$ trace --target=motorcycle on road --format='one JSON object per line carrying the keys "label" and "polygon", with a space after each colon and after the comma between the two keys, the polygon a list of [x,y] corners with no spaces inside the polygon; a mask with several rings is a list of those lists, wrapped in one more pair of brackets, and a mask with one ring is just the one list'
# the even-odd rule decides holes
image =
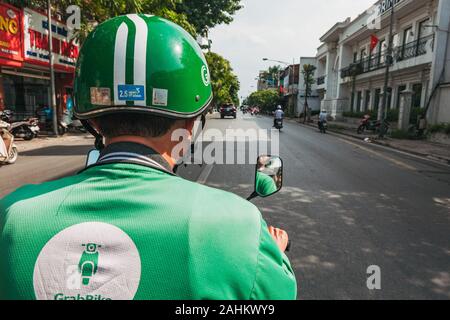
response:
{"label": "motorcycle on road", "polygon": [[283,127],[283,119],[275,119],[275,123],[274,125],[275,129],[279,130],[280,132]]}
{"label": "motorcycle on road", "polygon": [[327,128],[328,128],[327,121],[323,120],[325,121],[319,121],[318,123],[318,127],[321,133],[326,134]]}

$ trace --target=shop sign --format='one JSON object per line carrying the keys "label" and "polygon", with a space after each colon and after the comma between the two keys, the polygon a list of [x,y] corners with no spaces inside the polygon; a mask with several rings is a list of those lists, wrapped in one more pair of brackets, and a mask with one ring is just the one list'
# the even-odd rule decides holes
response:
{"label": "shop sign", "polygon": [[[48,31],[49,29],[47,15],[25,7],[24,12],[24,56],[26,62],[40,65],[49,66],[48,37]],[[61,70],[70,71],[74,71],[79,52],[79,48],[78,44],[74,39],[74,34],[66,25],[60,21],[53,20],[51,28],[52,32],[53,56],[55,68]]]}
{"label": "shop sign", "polygon": [[6,4],[0,3],[0,64],[12,66],[21,67],[23,63],[22,34],[21,14],[20,10],[12,6]]}

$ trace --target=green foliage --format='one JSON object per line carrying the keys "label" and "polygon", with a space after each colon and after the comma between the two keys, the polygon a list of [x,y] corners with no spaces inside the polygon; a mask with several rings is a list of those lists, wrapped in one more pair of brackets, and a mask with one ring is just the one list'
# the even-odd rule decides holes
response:
{"label": "green foliage", "polygon": [[253,93],[248,97],[246,101],[248,106],[258,106],[263,113],[272,112],[281,101],[280,95],[276,89],[270,89],[266,90],[258,91]]}
{"label": "green foliage", "polygon": [[[88,1],[84,0],[51,0],[53,10],[65,15],[65,9],[71,5],[76,5],[80,7],[81,11],[81,28],[76,35],[77,39],[82,43],[89,33],[94,29],[96,25],[112,17],[133,13],[146,13],[158,15],[179,24],[193,36],[203,33],[207,29],[222,23],[229,23],[233,20],[232,16],[237,10],[241,9],[240,0],[149,0],[92,0]],[[9,0],[7,2],[19,7],[28,7],[46,10],[47,6],[47,0]]]}
{"label": "green foliage", "polygon": [[237,106],[239,105],[239,101],[238,94],[240,88],[240,84],[237,77],[234,73],[232,68],[230,62],[218,54],[211,52],[206,53],[206,58],[210,69],[211,81],[213,89],[214,98],[213,102],[213,106],[219,106],[225,103],[233,102]]}
{"label": "green foliage", "polygon": [[437,133],[444,133],[448,135],[450,135],[450,123],[442,123],[434,125],[433,125],[428,128],[428,132],[432,134]]}
{"label": "green foliage", "polygon": [[305,85],[305,100],[306,98],[311,96],[312,89],[312,85],[315,83],[315,79],[314,75],[317,68],[313,65],[309,64],[304,64],[302,72],[303,76]]}
{"label": "green foliage", "polygon": [[207,32],[207,30],[222,23],[228,24],[233,21],[233,14],[242,8],[240,4],[241,0],[179,0],[176,5],[176,11],[179,13],[184,14],[188,17],[188,21],[193,25],[199,34],[203,34]]}

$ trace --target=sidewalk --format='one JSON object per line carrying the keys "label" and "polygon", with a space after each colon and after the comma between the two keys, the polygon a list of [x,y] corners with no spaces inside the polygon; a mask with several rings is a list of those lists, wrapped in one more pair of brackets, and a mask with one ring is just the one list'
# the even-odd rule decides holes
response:
{"label": "sidewalk", "polygon": [[[438,143],[425,140],[419,140],[397,139],[389,138],[379,139],[377,135],[366,132],[360,135],[356,133],[358,124],[338,121],[328,121],[328,131],[348,136],[362,140],[366,140],[367,142],[381,145],[419,156],[442,162],[446,164],[450,164],[450,146],[445,144]],[[313,118],[314,122],[306,125],[317,128],[317,119]],[[296,118],[295,121],[300,122]]]}
{"label": "sidewalk", "polygon": [[42,135],[30,141],[25,141],[21,139],[14,140],[16,145],[17,145],[19,152],[24,152],[38,149],[56,145],[63,145],[61,144],[69,145],[73,144],[74,145],[79,144],[80,141],[86,141],[86,144],[90,144],[94,145],[94,138],[90,134],[80,133],[68,133],[63,136],[56,137],[47,135]]}

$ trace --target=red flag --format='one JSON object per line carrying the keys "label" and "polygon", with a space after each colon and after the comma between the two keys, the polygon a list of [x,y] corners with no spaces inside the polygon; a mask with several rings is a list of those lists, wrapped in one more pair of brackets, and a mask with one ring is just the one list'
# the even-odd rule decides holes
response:
{"label": "red flag", "polygon": [[372,52],[377,46],[379,42],[379,38],[377,36],[373,35],[371,35],[370,52]]}

